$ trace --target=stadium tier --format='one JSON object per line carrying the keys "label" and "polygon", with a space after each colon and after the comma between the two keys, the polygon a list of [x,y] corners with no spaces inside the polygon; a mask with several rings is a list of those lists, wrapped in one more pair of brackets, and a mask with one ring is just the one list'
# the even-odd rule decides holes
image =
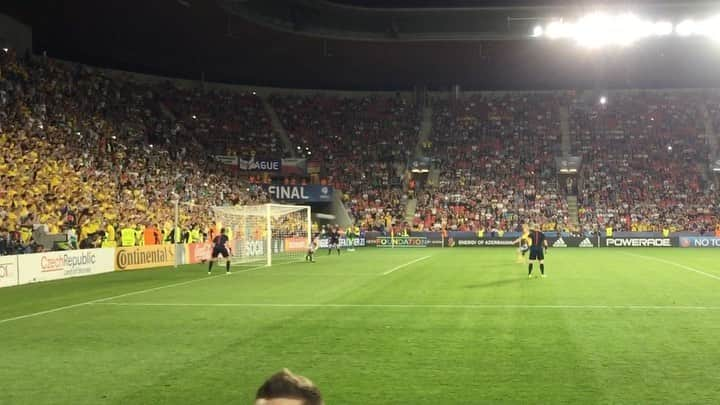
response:
{"label": "stadium tier", "polygon": [[[7,54],[2,60],[2,183],[2,231],[13,233],[14,249],[30,251],[39,247],[31,240],[33,226],[41,225],[52,235],[75,229],[79,243],[86,247],[102,243],[97,231],[154,225],[167,237],[174,223],[174,199],[181,201],[180,226],[187,230],[194,226],[207,235],[215,222],[209,206],[259,204],[271,201],[262,186],[267,183],[304,184],[314,181],[336,188],[352,220],[365,231],[438,230],[513,232],[523,223],[538,222],[547,231],[596,232],[612,226],[616,231],[712,231],[717,222],[718,200],[709,168],[706,134],[716,123],[718,96],[708,92],[676,91],[617,92],[606,105],[593,98],[566,92],[522,93],[473,93],[459,97],[437,93],[423,110],[406,94],[339,96],[332,94],[294,95],[274,90],[265,104],[261,96],[233,89],[180,88],[170,82],[144,83],[127,74],[121,79],[88,67],[42,59],[22,60]],[[241,176],[234,169],[211,158],[218,155],[251,159],[256,156],[302,157],[321,168],[312,176],[306,173]],[[554,159],[562,155],[562,119],[567,120],[570,150],[565,152],[583,158],[573,187],[560,186]],[[420,178],[410,172],[411,161],[420,154],[432,160],[431,176]],[[424,135],[420,133],[424,110],[429,110],[431,124]],[[573,218],[566,197],[577,197],[577,216]],[[277,116],[279,129],[273,127],[271,113]]]}

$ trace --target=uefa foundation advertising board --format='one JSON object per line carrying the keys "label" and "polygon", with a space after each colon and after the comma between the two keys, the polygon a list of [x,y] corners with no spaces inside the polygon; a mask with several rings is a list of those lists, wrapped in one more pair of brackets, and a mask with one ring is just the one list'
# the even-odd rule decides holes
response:
{"label": "uefa foundation advertising board", "polygon": [[133,270],[157,267],[170,266],[175,265],[176,251],[175,253],[176,245],[152,245],[148,246],[126,247],[117,248],[115,255],[115,270]]}

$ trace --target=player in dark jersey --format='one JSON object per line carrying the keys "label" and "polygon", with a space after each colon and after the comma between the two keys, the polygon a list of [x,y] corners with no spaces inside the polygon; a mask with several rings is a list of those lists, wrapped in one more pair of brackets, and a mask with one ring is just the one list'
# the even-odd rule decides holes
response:
{"label": "player in dark jersey", "polygon": [[544,233],[539,230],[537,225],[533,224],[530,229],[529,238],[530,236],[530,254],[529,256],[530,262],[528,266],[528,278],[532,277],[533,264],[532,260],[538,260],[542,278],[545,278],[544,267],[544,254],[548,246]]}
{"label": "player in dark jersey", "polygon": [[226,261],[226,273],[230,275],[230,255],[228,246],[229,242],[226,229],[222,227],[220,235],[216,236],[213,241],[213,248],[211,258],[209,262],[208,274],[211,274],[213,263],[218,260],[218,256],[222,256]]}
{"label": "player in dark jersey", "polygon": [[330,230],[328,248],[329,246],[328,254],[329,256],[332,252],[333,248],[336,249],[338,255],[340,255],[340,251],[339,242],[340,238],[339,227],[337,224],[335,227]]}

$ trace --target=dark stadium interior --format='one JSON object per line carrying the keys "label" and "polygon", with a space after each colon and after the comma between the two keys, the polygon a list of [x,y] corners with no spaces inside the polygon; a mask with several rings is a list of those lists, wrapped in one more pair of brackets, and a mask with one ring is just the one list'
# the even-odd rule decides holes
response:
{"label": "dark stadium interior", "polygon": [[186,6],[175,0],[102,2],[84,0],[71,2],[40,0],[32,2],[2,2],[0,10],[7,9],[35,26],[34,37],[35,48],[51,56],[95,65],[199,80],[203,72],[206,80],[283,87],[352,89],[411,89],[417,86],[427,86],[432,89],[447,89],[456,84],[466,89],[474,89],[656,88],[701,87],[720,84],[715,72],[720,64],[720,54],[709,51],[707,42],[682,39],[643,42],[642,46],[598,52],[588,52],[570,47],[563,41],[557,43],[522,40],[490,41],[359,41],[324,39],[299,33],[278,32],[229,14],[215,1],[188,1]]}

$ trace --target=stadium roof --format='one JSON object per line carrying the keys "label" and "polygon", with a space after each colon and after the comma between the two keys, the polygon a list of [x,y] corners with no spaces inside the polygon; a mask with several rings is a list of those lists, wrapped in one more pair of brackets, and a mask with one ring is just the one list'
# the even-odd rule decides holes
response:
{"label": "stadium roof", "polygon": [[[487,22],[477,25],[466,10],[459,11],[448,5],[466,6],[470,3],[494,4],[499,2],[448,2],[443,10],[426,9],[438,3],[429,1],[391,2],[411,9],[400,14],[387,7],[368,10],[366,6],[377,6],[378,2],[345,0],[290,0],[281,2],[270,0],[165,0],[117,2],[39,0],[0,2],[0,12],[8,12],[33,26],[35,52],[47,51],[48,55],[94,65],[198,80],[203,73],[206,80],[280,87],[395,90],[427,85],[430,89],[449,88],[457,83],[464,89],[506,89],[710,87],[720,85],[720,78],[715,73],[720,65],[720,47],[706,41],[677,39],[649,40],[627,49],[592,52],[577,49],[567,42],[531,40],[528,34],[540,13],[570,12],[578,8],[556,8],[557,2],[542,2],[543,7],[518,9],[531,15],[525,21],[520,13],[508,21],[507,8],[473,10]],[[679,15],[708,12],[708,3],[672,3],[642,2],[653,10],[672,10]],[[281,10],[285,4],[285,18],[268,19],[269,13]],[[519,0],[514,5],[539,4]],[[346,29],[354,23],[362,32]],[[394,21],[397,32],[391,32]]]}

